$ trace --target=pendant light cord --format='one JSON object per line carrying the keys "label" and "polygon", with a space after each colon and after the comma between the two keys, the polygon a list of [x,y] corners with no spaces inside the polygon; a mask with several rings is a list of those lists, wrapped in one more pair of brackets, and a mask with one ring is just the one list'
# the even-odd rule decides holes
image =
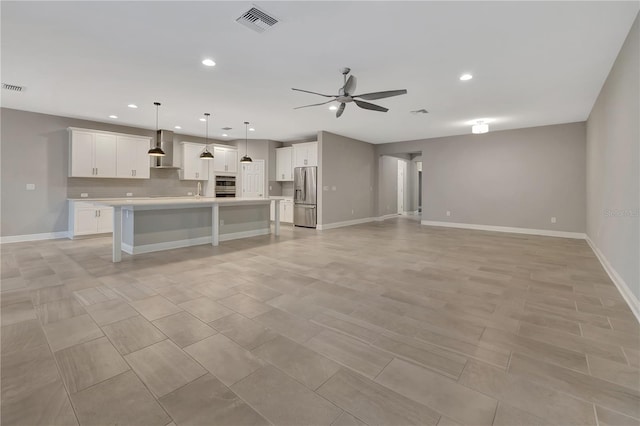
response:
{"label": "pendant light cord", "polygon": [[248,156],[248,128],[249,122],[244,122],[245,126],[245,156],[249,157]]}

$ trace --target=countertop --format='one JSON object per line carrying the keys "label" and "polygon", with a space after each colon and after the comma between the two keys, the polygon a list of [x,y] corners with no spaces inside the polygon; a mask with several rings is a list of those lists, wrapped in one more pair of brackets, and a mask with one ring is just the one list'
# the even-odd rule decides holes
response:
{"label": "countertop", "polygon": [[267,204],[272,200],[264,198],[229,198],[203,197],[197,198],[192,196],[190,197],[168,197],[137,199],[130,197],[117,199],[113,198],[109,199],[92,200],[94,203],[106,206],[121,207],[143,208],[182,207],[211,206],[215,204],[222,205],[246,205]]}
{"label": "countertop", "polygon": [[[190,200],[195,199],[195,196],[160,196],[156,197],[113,197],[91,198],[67,198],[67,200],[80,202],[83,201],[90,202],[124,200],[132,201],[139,200],[150,200],[179,199]],[[271,196],[267,198],[259,198],[265,200],[289,200],[293,201],[293,197],[285,196]],[[216,199],[216,197],[207,197],[201,196],[201,199]],[[249,199],[247,198],[236,197],[236,198],[230,197],[234,200]]]}

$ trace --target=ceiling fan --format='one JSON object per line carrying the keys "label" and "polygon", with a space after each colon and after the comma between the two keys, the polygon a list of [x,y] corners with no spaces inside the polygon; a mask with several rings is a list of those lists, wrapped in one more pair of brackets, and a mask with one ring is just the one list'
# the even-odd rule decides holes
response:
{"label": "ceiling fan", "polygon": [[292,90],[319,95],[324,97],[333,98],[325,102],[302,106],[293,109],[297,109],[322,105],[336,101],[341,103],[336,112],[336,117],[340,117],[343,113],[347,103],[353,102],[360,108],[376,111],[387,112],[387,108],[364,101],[365,100],[374,100],[407,94],[407,89],[385,91],[369,93],[359,95],[355,95],[357,80],[354,75],[347,76],[352,69],[346,67],[341,69],[341,73],[343,74],[344,84],[339,90],[338,95],[328,95],[300,89],[292,88]]}

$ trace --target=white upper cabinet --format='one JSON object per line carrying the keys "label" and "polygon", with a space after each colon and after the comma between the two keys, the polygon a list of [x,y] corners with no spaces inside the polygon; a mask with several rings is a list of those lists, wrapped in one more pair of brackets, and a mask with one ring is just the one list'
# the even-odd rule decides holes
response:
{"label": "white upper cabinet", "polygon": [[213,148],[214,157],[213,164],[213,170],[215,173],[236,174],[238,170],[238,154],[237,149],[220,147],[217,146]]}
{"label": "white upper cabinet", "polygon": [[309,142],[307,143],[299,143],[293,145],[293,157],[294,167],[318,166],[318,146],[317,142]]}
{"label": "white upper cabinet", "polygon": [[209,176],[208,169],[209,171],[208,164],[211,160],[200,159],[200,155],[205,150],[205,145],[183,142],[182,145],[182,169],[180,175],[180,180],[208,180]]}
{"label": "white upper cabinet", "polygon": [[121,177],[142,179],[146,179],[150,178],[150,162],[148,152],[150,146],[150,142],[149,138],[132,137],[124,136],[117,136],[117,159],[116,166],[117,177]]}
{"label": "white upper cabinet", "polygon": [[111,134],[104,134],[81,130],[72,129],[70,132],[70,154],[69,177],[116,177],[116,136]]}
{"label": "white upper cabinet", "polygon": [[150,178],[149,158],[147,152],[150,146],[150,138],[83,129],[70,128],[70,146],[69,177],[118,178]]}
{"label": "white upper cabinet", "polygon": [[276,151],[276,181],[293,181],[293,147],[285,147],[283,148],[278,148],[274,151]]}

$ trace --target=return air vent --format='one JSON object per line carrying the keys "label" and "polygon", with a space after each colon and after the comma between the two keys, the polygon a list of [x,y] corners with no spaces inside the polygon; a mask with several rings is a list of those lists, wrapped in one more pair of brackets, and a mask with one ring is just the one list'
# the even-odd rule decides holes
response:
{"label": "return air vent", "polygon": [[246,12],[241,15],[236,21],[237,22],[256,32],[261,33],[267,30],[279,22],[277,19],[269,15],[265,12],[261,10],[254,6]]}
{"label": "return air vent", "polygon": [[22,86],[14,85],[12,84],[2,83],[2,88],[6,90],[18,92],[22,92],[24,89],[24,87]]}

